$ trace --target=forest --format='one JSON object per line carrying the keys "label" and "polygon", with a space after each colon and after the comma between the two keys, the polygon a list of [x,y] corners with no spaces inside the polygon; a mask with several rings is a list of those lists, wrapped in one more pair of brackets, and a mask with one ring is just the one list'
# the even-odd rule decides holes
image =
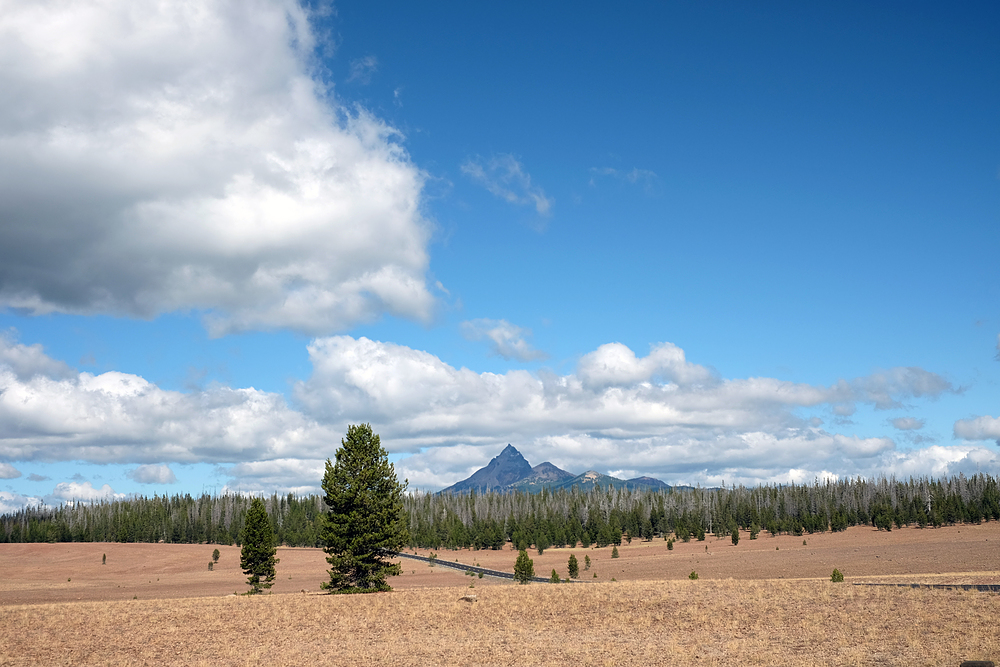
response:
{"label": "forest", "polygon": [[[444,494],[412,493],[403,497],[411,547],[500,549],[509,543],[518,549],[620,544],[633,539],[706,540],[706,535],[729,536],[736,527],[756,539],[761,532],[795,534],[845,530],[848,526],[865,525],[887,531],[906,526],[926,527],[1000,520],[1000,486],[997,478],[984,474],[936,479],[857,479],[797,484],[684,490],[635,490],[600,487],[584,492],[576,488],[560,491]],[[35,506],[0,516],[0,542],[148,542],[238,544],[250,496],[229,494],[138,497],[90,503],[68,503],[57,507]],[[321,518],[326,509],[321,495],[272,495],[264,499],[277,542],[287,546],[321,547]]]}

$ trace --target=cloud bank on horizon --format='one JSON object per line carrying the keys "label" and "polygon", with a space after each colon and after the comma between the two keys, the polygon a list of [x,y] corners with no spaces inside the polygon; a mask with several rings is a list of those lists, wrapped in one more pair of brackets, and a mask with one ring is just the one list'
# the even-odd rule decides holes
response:
{"label": "cloud bank on horizon", "polygon": [[[112,0],[68,3],[6,3],[0,17],[0,306],[7,323],[52,319],[52,341],[66,336],[64,316],[146,319],[152,332],[163,314],[194,315],[213,339],[263,332],[292,332],[308,353],[309,377],[292,378],[287,393],[215,381],[200,389],[177,390],[161,379],[119,369],[88,370],[35,338],[21,342],[16,325],[0,333],[0,481],[0,512],[32,504],[122,497],[121,484],[190,492],[184,466],[209,465],[228,491],[317,492],[324,464],[351,423],[370,422],[413,489],[437,490],[467,476],[512,442],[533,464],[547,460],[574,473],[593,468],[624,477],[651,475],[672,484],[771,483],[856,476],[1000,473],[1000,419],[982,410],[948,417],[953,443],[929,437],[924,410],[965,392],[953,374],[933,364],[891,366],[824,385],[757,375],[725,378],[707,359],[695,364],[669,334],[651,338],[648,352],[619,342],[626,334],[578,344],[568,356],[536,341],[543,329],[510,313],[514,298],[469,305],[471,289],[440,279],[432,268],[436,221],[427,184],[442,176],[419,166],[393,123],[335,91],[316,29],[318,10],[293,0],[195,0],[182,4]],[[584,193],[622,188],[648,200],[677,188],[670,169],[629,167],[603,147],[580,171],[578,189],[550,187],[537,156],[483,144],[462,149],[450,171],[509,212],[529,214],[530,237],[507,246],[468,193],[457,207],[469,217],[454,225],[486,229],[471,247],[480,253],[528,248],[508,260],[513,273],[539,269],[549,256],[530,245],[558,224],[558,213],[583,209]],[[346,60],[344,83],[371,89],[395,61],[366,50]],[[410,345],[363,335],[364,326],[386,319],[415,325],[413,340],[432,340],[428,330],[450,328],[454,337]],[[633,286],[611,284],[619,269],[581,261],[581,301],[597,300],[606,281],[613,299]],[[58,463],[125,467],[117,482],[37,473]],[[626,215],[603,229],[572,229],[601,247],[628,236]],[[884,430],[858,434],[849,418],[861,409],[883,413]],[[480,371],[447,357],[451,348],[468,344],[488,357]],[[505,276],[492,276],[484,294],[503,292]],[[689,250],[698,244],[672,235],[668,243]],[[527,301],[537,284],[528,282],[516,298]],[[442,325],[442,309],[462,320]],[[655,245],[638,233],[634,245]],[[737,270],[721,282],[743,280]],[[391,83],[394,100],[404,84]]]}
{"label": "cloud bank on horizon", "polygon": [[[933,400],[956,389],[941,376],[918,368],[894,368],[824,387],[765,378],[725,379],[685,359],[684,351],[669,343],[654,345],[644,358],[620,343],[606,344],[580,358],[575,374],[512,372],[497,374],[454,368],[430,353],[391,343],[337,336],[314,339],[308,347],[314,373],[294,387],[295,407],[288,406],[281,396],[256,390],[219,387],[195,393],[167,392],[139,377],[112,371],[99,375],[69,372],[37,348],[5,340],[0,348],[0,359],[30,357],[34,363],[0,367],[0,459],[25,462],[66,460],[139,465],[129,476],[142,483],[172,483],[176,479],[168,463],[219,463],[232,488],[254,491],[315,491],[331,446],[361,414],[379,432],[388,451],[403,455],[396,468],[415,488],[437,489],[463,478],[511,441],[533,462],[547,460],[574,472],[595,467],[629,476],[650,475],[674,483],[771,483],[856,476],[1000,472],[1000,457],[974,441],[1000,438],[999,420],[988,417],[955,422],[955,432],[968,443],[903,450],[891,438],[847,436],[824,428],[821,419],[803,413],[859,403],[890,411],[916,400]],[[0,467],[6,478],[21,475],[11,463]],[[54,496],[61,498],[78,487],[57,487]],[[80,498],[92,499],[100,490],[90,488]],[[903,418],[902,427],[918,427]]]}

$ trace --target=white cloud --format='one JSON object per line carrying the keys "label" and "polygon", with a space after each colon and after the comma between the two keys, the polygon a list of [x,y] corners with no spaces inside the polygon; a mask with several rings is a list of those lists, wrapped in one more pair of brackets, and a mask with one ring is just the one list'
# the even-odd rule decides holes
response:
{"label": "white cloud", "polygon": [[954,436],[968,440],[985,440],[994,439],[1000,441],[1000,418],[995,418],[987,415],[978,417],[971,419],[964,419],[956,421],[954,425]]}
{"label": "white cloud", "polygon": [[890,420],[892,424],[896,429],[903,430],[918,430],[923,428],[925,424],[925,420],[911,417],[901,417]]}
{"label": "white cloud", "polygon": [[[219,471],[229,478],[224,490],[238,493],[267,494],[276,492],[302,494],[322,494],[321,484],[325,470],[325,459],[279,459],[275,460],[244,462]],[[339,440],[329,448],[328,456],[333,459]]]}
{"label": "white cloud", "polygon": [[177,482],[176,476],[169,466],[164,464],[146,464],[138,467],[126,474],[130,479],[143,484],[172,484]]}
{"label": "white cloud", "polygon": [[40,497],[32,496],[27,496],[19,493],[7,491],[0,491],[0,514],[8,514],[16,512],[23,509],[27,506],[40,506],[44,504]]}
{"label": "white cloud", "polygon": [[15,479],[22,476],[21,472],[9,463],[0,462],[0,479]]}
{"label": "white cloud", "polygon": [[[137,481],[170,479],[169,463],[210,462],[220,464],[229,489],[250,492],[317,491],[324,458],[332,456],[349,423],[371,423],[389,452],[409,455],[396,462],[401,476],[410,478],[412,488],[437,489],[467,476],[511,442],[534,464],[547,460],[572,472],[626,470],[676,483],[752,483],[888,473],[915,474],[998,469],[995,453],[973,445],[904,450],[884,434],[850,435],[825,430],[821,422],[799,415],[800,409],[933,398],[952,389],[947,382],[921,369],[893,369],[825,386],[787,382],[772,378],[723,379],[686,359],[683,350],[669,343],[656,344],[644,358],[618,342],[605,345],[581,358],[575,373],[510,371],[501,375],[452,367],[428,352],[362,338],[337,336],[313,340],[307,348],[314,368],[310,378],[294,386],[295,409],[278,396],[257,390],[219,387],[188,393],[166,391],[140,377],[119,372],[21,377],[0,363],[0,461],[77,461],[144,464],[131,473]],[[959,437],[987,439],[999,420],[987,417],[955,425]],[[39,351],[38,367],[62,370]],[[87,488],[63,487],[82,494]]]}
{"label": "white cloud", "polygon": [[369,55],[364,57],[353,60],[350,66],[350,74],[347,80],[350,82],[355,81],[365,85],[369,84],[373,75],[378,69],[378,58],[372,55]]}
{"label": "white cloud", "polygon": [[289,408],[281,396],[253,389],[233,389],[219,386],[190,394],[164,390],[140,377],[116,371],[96,375],[80,373],[68,378],[34,375],[25,381],[0,363],[0,460],[17,461],[80,460],[99,463],[230,462],[278,457],[292,453],[299,457],[311,451],[322,451],[333,436],[329,429]]}
{"label": "white cloud", "polygon": [[203,309],[211,333],[284,327],[312,333],[330,333],[387,313],[427,322],[435,304],[425,283],[430,227],[419,213],[424,177],[394,140],[395,131],[362,109],[345,110],[311,73],[314,41],[307,11],[293,0],[196,0],[173,3],[94,0],[71,3],[7,3],[0,17],[0,169],[0,304],[29,312],[111,313],[147,317],[174,310]]}
{"label": "white cloud", "polygon": [[10,369],[19,379],[26,380],[38,375],[61,378],[73,376],[73,370],[65,363],[52,359],[46,355],[43,348],[40,344],[26,345],[15,343],[12,334],[6,336],[0,335],[0,367],[4,366]]}
{"label": "white cloud", "polygon": [[686,361],[682,350],[670,344],[655,345],[648,356],[639,358],[623,344],[608,344],[581,358],[576,374],[560,376],[547,372],[510,371],[501,375],[454,368],[429,353],[393,344],[341,336],[314,340],[308,348],[314,369],[311,379],[296,386],[296,397],[308,415],[341,431],[349,422],[371,421],[389,451],[419,452],[398,462],[417,487],[426,488],[453,482],[487,461],[511,441],[534,463],[548,460],[571,471],[627,469],[690,479],[728,469],[760,469],[758,481],[780,477],[793,468],[816,474],[875,474],[897,448],[892,438],[850,436],[829,432],[795,414],[800,407],[893,401],[918,395],[927,399],[951,390],[948,383],[921,369],[894,369],[826,387],[786,382],[770,378],[720,379],[701,366]]}
{"label": "white cloud", "polygon": [[532,184],[530,175],[526,172],[520,162],[510,154],[502,154],[493,157],[485,163],[479,158],[467,160],[461,167],[463,172],[487,188],[490,193],[514,205],[532,205],[539,215],[546,216],[550,214],[553,201],[547,197],[541,188]]}
{"label": "white cloud", "polygon": [[490,341],[491,353],[506,359],[516,359],[520,361],[531,361],[548,358],[545,353],[532,347],[524,338],[531,336],[531,331],[512,324],[504,320],[494,320],[482,318],[463,322],[461,326],[462,333],[467,339],[477,341],[484,339]]}
{"label": "white cloud", "polygon": [[126,494],[115,493],[111,486],[105,483],[101,488],[94,488],[90,481],[80,482],[66,482],[57,484],[51,495],[53,498],[64,501],[77,501],[90,502],[95,500],[124,498]]}
{"label": "white cloud", "polygon": [[626,346],[619,343],[611,343],[600,346],[596,351],[584,355],[579,362],[577,374],[584,383],[592,387],[601,387],[617,385],[630,385],[642,382],[648,382],[656,378],[663,378],[681,385],[713,382],[714,378],[709,370],[686,361],[684,351],[670,343],[664,343],[653,346],[649,355],[641,359],[637,359],[634,352]]}

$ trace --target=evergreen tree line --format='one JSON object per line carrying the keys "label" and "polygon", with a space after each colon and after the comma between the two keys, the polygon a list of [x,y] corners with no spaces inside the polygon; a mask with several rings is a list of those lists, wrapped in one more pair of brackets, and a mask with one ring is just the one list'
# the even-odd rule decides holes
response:
{"label": "evergreen tree line", "polygon": [[[240,544],[246,515],[253,499],[248,496],[229,494],[214,496],[205,494],[198,497],[185,495],[142,497],[87,503],[69,503],[56,508],[28,507],[13,513],[0,515],[0,542],[142,542]],[[285,496],[272,495],[263,499],[277,545],[320,547],[320,518],[325,510],[322,495],[299,497],[289,494]]]}
{"label": "evergreen tree line", "polygon": [[[735,529],[749,531],[752,540],[762,531],[800,535],[868,524],[883,531],[908,525],[924,527],[1000,520],[1000,483],[986,473],[935,480],[927,478],[899,481],[892,478],[846,480],[810,484],[663,491],[603,488],[544,491],[537,494],[502,492],[459,494],[411,494],[403,497],[403,510],[412,547],[500,549],[509,543],[517,549],[621,544],[623,540],[663,538],[704,539],[709,534],[728,538]],[[91,503],[74,503],[55,508],[31,507],[0,516],[0,542],[149,542],[239,544],[250,497],[238,495],[186,495],[143,497]],[[322,495],[297,497],[290,495],[263,498],[277,545],[323,547],[322,517],[326,510]]]}
{"label": "evergreen tree line", "polygon": [[869,525],[884,531],[910,525],[924,527],[1000,520],[1000,486],[997,478],[982,473],[968,477],[962,475],[936,480],[925,478],[901,481],[891,478],[842,480],[804,485],[777,485],[685,490],[646,490],[599,488],[584,492],[577,489],[535,493],[412,494],[405,499],[412,545],[429,548],[502,549],[508,542],[519,551],[534,546],[540,553],[548,547],[620,545],[623,540],[663,538],[704,540],[707,534],[728,538],[737,530],[749,531],[752,540],[761,532],[796,534],[846,530],[848,526]]}

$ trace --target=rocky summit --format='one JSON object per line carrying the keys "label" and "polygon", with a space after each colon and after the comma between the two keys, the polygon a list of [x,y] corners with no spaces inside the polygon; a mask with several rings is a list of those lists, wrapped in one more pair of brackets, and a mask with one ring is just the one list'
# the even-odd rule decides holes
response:
{"label": "rocky summit", "polygon": [[593,471],[588,471],[578,476],[561,469],[549,462],[539,464],[533,468],[514,446],[508,444],[499,455],[492,459],[488,465],[473,473],[470,477],[444,489],[439,493],[459,493],[491,491],[517,491],[538,492],[544,489],[552,490],[577,486],[584,490],[592,489],[596,484],[605,487],[621,488],[670,489],[668,485],[660,480],[649,477],[641,477],[628,480],[623,480]]}

